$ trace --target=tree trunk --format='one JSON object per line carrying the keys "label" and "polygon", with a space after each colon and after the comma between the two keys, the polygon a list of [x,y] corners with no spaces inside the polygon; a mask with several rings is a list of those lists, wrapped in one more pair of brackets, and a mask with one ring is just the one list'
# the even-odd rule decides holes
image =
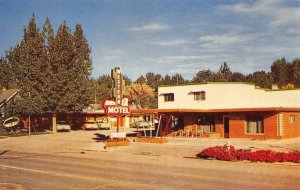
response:
{"label": "tree trunk", "polygon": [[52,117],[52,121],[53,127],[52,126],[53,134],[55,134],[57,133],[57,120],[55,112]]}

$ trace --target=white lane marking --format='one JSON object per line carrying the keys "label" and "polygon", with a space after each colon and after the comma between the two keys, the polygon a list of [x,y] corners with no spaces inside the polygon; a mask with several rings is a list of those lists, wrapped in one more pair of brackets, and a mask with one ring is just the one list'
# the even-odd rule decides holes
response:
{"label": "white lane marking", "polygon": [[115,179],[109,178],[111,179],[105,179],[100,177],[86,176],[81,176],[73,174],[61,172],[60,173],[58,172],[46,171],[42,170],[32,169],[21,167],[12,166],[0,164],[0,168],[3,169],[12,169],[16,170],[29,172],[43,174],[56,176],[61,177],[65,177],[81,179],[85,180],[94,181],[104,185],[105,186],[109,186],[111,185],[120,187],[125,186],[123,187],[128,187],[128,185],[133,185],[136,187],[144,188],[149,187],[148,185],[144,184],[137,183],[136,181],[120,181],[120,179],[119,178]]}
{"label": "white lane marking", "polygon": [[[57,172],[47,171],[42,170],[32,169],[21,167],[12,166],[6,165],[1,165],[0,163],[0,167],[8,169],[12,169],[24,171],[37,173],[44,174],[52,175],[62,177],[78,178],[79,179],[90,180],[99,182],[101,181],[107,183],[107,179],[99,178],[91,176],[80,176],[73,174],[61,172],[62,173]],[[202,176],[198,176],[191,174],[176,173],[173,177],[175,176],[182,177],[192,177],[204,180],[218,182],[228,183],[228,182],[242,185],[256,185],[252,182],[244,181],[238,181],[235,179],[224,179],[216,178],[211,176],[207,177]],[[120,182],[120,180],[110,178],[109,180],[111,184],[113,183],[122,184],[125,182]],[[166,172],[156,171],[156,174],[160,173],[164,174],[168,173]],[[148,186],[145,184],[137,184],[135,181],[134,185],[137,186],[135,185]],[[129,182],[127,183],[131,183],[133,182]]]}

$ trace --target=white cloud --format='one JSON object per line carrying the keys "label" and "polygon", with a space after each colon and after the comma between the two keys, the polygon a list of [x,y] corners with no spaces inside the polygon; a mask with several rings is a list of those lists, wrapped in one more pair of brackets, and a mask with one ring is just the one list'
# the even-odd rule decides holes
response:
{"label": "white cloud", "polygon": [[270,22],[270,26],[273,28],[275,28],[283,26],[293,26],[295,24],[296,27],[299,28],[300,12],[300,8],[286,8],[278,11],[279,15],[275,16],[275,19]]}
{"label": "white cloud", "polygon": [[252,3],[240,3],[232,5],[222,5],[218,6],[218,8],[224,11],[232,12],[240,14],[246,14],[252,17],[256,17],[262,21],[265,20],[269,20],[268,24],[270,28],[276,28],[286,26],[291,26],[295,25],[297,26],[299,25],[300,13],[300,6],[299,8],[300,2],[296,1],[292,2],[299,5],[297,6],[289,6],[284,4],[288,1],[282,0],[258,0],[260,1],[255,1]]}
{"label": "white cloud", "polygon": [[110,50],[112,51],[107,51],[103,53],[102,59],[106,60],[110,60],[110,61],[114,60],[118,60],[119,59],[124,55],[124,51],[122,50]]}
{"label": "white cloud", "polygon": [[193,42],[182,39],[173,39],[175,40],[163,41],[150,41],[148,42],[155,45],[166,46],[176,46],[181,45],[195,43]]}
{"label": "white cloud", "polygon": [[150,24],[141,26],[128,28],[128,30],[139,32],[146,32],[151,31],[149,32],[161,31],[166,30],[170,28],[168,25],[157,23],[154,23]]}
{"label": "white cloud", "polygon": [[145,58],[146,62],[160,64],[172,64],[172,65],[180,63],[197,62],[201,62],[201,60],[205,60],[210,59],[213,57],[210,55],[204,55],[200,56],[196,55],[174,55],[172,56],[166,56],[155,58]]}
{"label": "white cloud", "polygon": [[217,44],[233,44],[240,43],[248,41],[252,39],[252,37],[248,35],[240,35],[228,34],[224,34],[222,35],[212,35],[200,36],[199,39],[202,42],[207,42]]}
{"label": "white cloud", "polygon": [[108,63],[117,62],[123,59],[125,55],[125,54],[124,50],[116,49],[109,50],[107,49],[105,50],[100,50],[99,53],[96,54],[100,55],[93,58],[94,63],[103,63],[107,64]]}
{"label": "white cloud", "polygon": [[270,10],[274,9],[275,8],[277,9],[283,0],[258,0],[260,1],[255,1],[252,3],[241,3],[230,5],[221,5],[217,8],[219,8],[222,10],[230,11],[238,13],[258,14],[270,14]]}
{"label": "white cloud", "polygon": [[166,56],[163,58],[164,60],[173,61],[181,61],[194,60],[198,60],[210,58],[212,57],[209,55],[198,56],[192,55],[182,55],[180,56]]}

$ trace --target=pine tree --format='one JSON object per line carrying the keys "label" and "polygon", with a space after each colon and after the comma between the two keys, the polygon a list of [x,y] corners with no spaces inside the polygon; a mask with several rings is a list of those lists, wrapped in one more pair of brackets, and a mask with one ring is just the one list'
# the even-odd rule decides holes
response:
{"label": "pine tree", "polygon": [[54,34],[52,26],[50,21],[48,17],[47,16],[45,23],[43,27],[42,34],[44,38],[46,40],[46,44],[48,48],[49,47],[54,38]]}
{"label": "pine tree", "polygon": [[141,84],[145,84],[147,82],[145,77],[142,75],[140,77],[136,79],[135,83]]}
{"label": "pine tree", "polygon": [[222,66],[221,64],[221,66],[218,73],[217,74],[217,78],[216,80],[220,82],[230,82],[231,80],[232,73],[227,63],[225,61]]}
{"label": "pine tree", "polygon": [[289,75],[290,77],[289,82],[293,83],[295,86],[299,88],[300,86],[300,60],[298,59],[294,59],[289,68]]}
{"label": "pine tree", "polygon": [[110,75],[101,75],[103,76],[99,76],[99,78],[97,80],[97,89],[94,89],[97,97],[98,97],[98,103],[102,101],[105,98],[110,98],[112,95],[112,81]]}
{"label": "pine tree", "polygon": [[4,58],[0,58],[0,69],[1,67],[0,72],[0,93],[3,88],[9,88],[10,85],[9,85],[11,81],[11,77],[10,73],[11,73],[9,66]]}
{"label": "pine tree", "polygon": [[49,109],[55,113],[75,111],[75,112],[80,111],[91,101],[90,79],[92,68],[92,63],[89,56],[90,52],[90,49],[84,36],[80,25],[77,25],[73,36],[65,21],[59,28],[56,35],[49,45],[49,52],[50,72],[52,76],[50,84],[50,91],[48,95],[48,101]]}
{"label": "pine tree", "polygon": [[73,83],[72,87],[73,87],[74,108],[72,109],[75,111],[79,111],[90,102],[89,94],[90,95],[91,94],[91,90],[92,90],[89,86],[90,78],[92,70],[92,62],[90,58],[90,54],[91,50],[88,45],[87,41],[84,35],[82,30],[81,25],[77,24],[73,35],[74,45],[74,57],[73,59],[74,65],[73,73],[74,79],[75,80],[69,81]]}
{"label": "pine tree", "polygon": [[29,22],[28,26],[24,30],[24,36],[22,41],[9,51],[7,52],[6,57],[11,67],[14,72],[12,76],[16,87],[20,89],[20,97],[16,103],[16,108],[19,113],[42,113],[46,103],[43,98],[43,93],[42,88],[45,84],[43,71],[45,70],[46,62],[47,58],[46,53],[44,46],[44,40],[38,29],[36,24],[34,14]]}
{"label": "pine tree", "polygon": [[285,86],[288,82],[289,76],[288,67],[289,69],[289,64],[284,57],[280,59],[276,59],[278,60],[274,61],[271,67],[271,73],[274,80],[274,82],[280,86]]}
{"label": "pine tree", "polygon": [[51,100],[53,97],[53,92],[51,88],[53,84],[52,85],[54,72],[51,70],[51,59],[53,50],[53,46],[54,34],[52,26],[48,17],[47,17],[43,27],[42,34],[42,35],[44,39],[44,45],[47,57],[45,64],[46,65],[43,72],[44,72],[44,79],[45,83],[43,87],[43,97],[44,99],[47,103],[45,107],[44,108],[44,112],[51,112],[53,111],[49,105],[49,102],[53,102]]}
{"label": "pine tree", "polygon": [[69,99],[70,87],[68,81],[73,79],[71,76],[73,72],[69,72],[72,68],[74,53],[73,43],[72,36],[69,29],[64,22],[59,28],[56,35],[53,40],[49,48],[49,71],[51,74],[51,79],[49,83],[48,105],[48,109],[56,113],[61,112],[65,112],[69,110],[72,104],[71,99]]}

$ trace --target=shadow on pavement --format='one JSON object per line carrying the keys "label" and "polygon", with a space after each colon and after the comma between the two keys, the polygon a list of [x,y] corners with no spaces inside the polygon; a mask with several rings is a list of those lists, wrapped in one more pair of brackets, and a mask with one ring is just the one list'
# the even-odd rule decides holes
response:
{"label": "shadow on pavement", "polygon": [[1,151],[0,156],[5,154],[6,153],[10,151],[8,150],[6,150],[2,152]]}
{"label": "shadow on pavement", "polygon": [[97,133],[93,134],[97,136],[96,137],[92,139],[95,140],[97,142],[104,142],[110,137],[103,134]]}

